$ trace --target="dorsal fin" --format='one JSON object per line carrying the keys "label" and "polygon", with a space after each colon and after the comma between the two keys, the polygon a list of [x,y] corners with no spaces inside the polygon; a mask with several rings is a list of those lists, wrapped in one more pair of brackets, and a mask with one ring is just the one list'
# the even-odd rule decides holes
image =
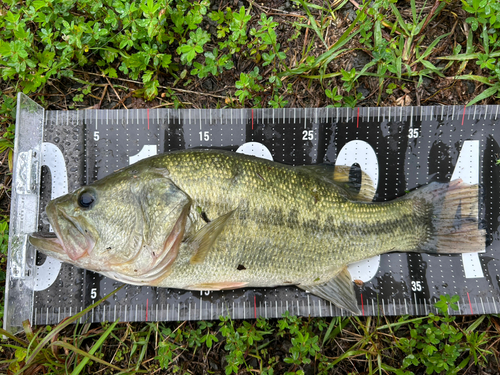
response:
{"label": "dorsal fin", "polygon": [[354,200],[371,202],[375,194],[375,189],[373,181],[366,173],[359,169],[357,171],[361,176],[361,183],[355,181],[350,177],[351,171],[351,166],[342,165],[338,166],[327,164],[317,164],[319,165],[303,166],[297,167],[297,168],[308,172],[329,180],[342,187],[348,192],[350,199]]}
{"label": "dorsal fin", "polygon": [[228,219],[231,217],[235,210],[231,211],[215,219],[207,224],[196,233],[194,235],[190,240],[190,243],[194,251],[194,255],[191,257],[190,262],[192,264],[199,264],[203,262],[208,252],[227,223]]}

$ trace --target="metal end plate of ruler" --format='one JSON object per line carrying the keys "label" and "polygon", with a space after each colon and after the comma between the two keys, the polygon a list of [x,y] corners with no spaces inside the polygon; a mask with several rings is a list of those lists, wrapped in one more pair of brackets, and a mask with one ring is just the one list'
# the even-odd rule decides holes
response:
{"label": "metal end plate of ruler", "polygon": [[[294,165],[326,163],[341,165],[359,165],[377,185],[374,201],[391,200],[416,187],[435,181],[445,182],[459,178],[468,183],[479,183],[482,187],[479,211],[489,236],[483,253],[458,255],[441,255],[390,253],[351,265],[349,269],[356,284],[359,307],[364,315],[425,314],[436,311],[432,304],[443,294],[460,295],[457,314],[499,313],[500,309],[500,244],[499,240],[500,210],[498,188],[500,184],[500,129],[496,125],[500,120],[499,106],[477,106],[471,107],[446,106],[440,107],[368,108],[171,110],[157,109],[62,111],[46,111],[44,117],[39,203],[41,212],[38,228],[48,230],[48,223],[43,210],[50,199],[96,180],[145,157],[168,151],[200,147],[209,147],[248,153]],[[229,315],[233,318],[279,317],[286,311],[296,315],[333,316],[348,314],[328,302],[293,287],[244,289],[220,292],[198,292],[128,285],[80,320],[94,322],[119,319],[123,321],[146,321],[216,319],[221,315]],[[112,291],[121,284],[98,274],[38,256],[31,275],[31,308],[22,312],[35,324],[52,324],[78,312]],[[14,328],[21,318],[7,317]],[[24,124],[20,123],[16,134],[22,133]]]}

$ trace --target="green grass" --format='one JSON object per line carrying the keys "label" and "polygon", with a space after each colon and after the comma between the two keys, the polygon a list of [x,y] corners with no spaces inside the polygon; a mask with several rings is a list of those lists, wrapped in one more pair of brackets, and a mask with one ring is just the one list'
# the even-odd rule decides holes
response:
{"label": "green grass", "polygon": [[[438,34],[433,29],[436,18],[457,11],[457,0],[418,1],[411,0],[404,16],[395,0],[378,0],[360,5],[357,16],[334,41],[328,35],[338,18],[338,12],[327,3],[321,5],[303,0],[295,0],[300,13],[285,22],[286,27],[296,32],[285,34],[277,21],[261,12],[253,2],[238,9],[212,9],[208,0],[191,1],[183,0],[156,2],[149,0],[76,0],[63,2],[38,0],[22,2],[7,0],[0,11],[0,78],[10,87],[9,91],[40,92],[48,83],[64,79],[73,80],[78,88],[71,94],[75,107],[96,85],[78,73],[81,69],[96,68],[108,80],[124,78],[135,81],[143,87],[134,89],[134,94],[150,100],[157,98],[161,89],[163,98],[169,98],[179,105],[174,88],[181,88],[208,77],[231,76],[234,84],[226,93],[227,99],[221,106],[283,107],[290,103],[285,99],[293,94],[293,83],[299,76],[323,87],[323,98],[332,97],[327,91],[341,77],[342,89],[333,96],[332,105],[356,106],[364,98],[356,90],[365,78],[378,80],[379,91],[377,103],[381,103],[385,87],[400,88],[404,83],[412,82],[419,88],[425,78],[451,78],[476,81],[485,88],[470,104],[498,96],[500,88],[500,70],[497,63],[500,53],[500,4],[495,0],[462,0],[462,8],[469,16],[462,20],[470,30],[465,43],[456,44],[447,56],[434,54],[452,37],[451,32]],[[331,69],[336,60],[356,50],[367,51],[372,59],[360,69]],[[235,62],[243,60],[253,62],[256,68],[249,72],[239,72]],[[298,56],[288,43],[299,40],[304,44]],[[478,65],[483,74],[473,74],[474,66],[465,74],[467,62]],[[166,76],[168,86],[162,86]],[[449,62],[440,64],[439,59]]]}
{"label": "green grass", "polygon": [[[120,98],[118,106],[125,106],[125,97],[139,97],[172,107],[189,106],[181,96],[183,92],[195,93],[208,78],[223,82],[223,89],[211,95],[217,107],[354,106],[370,104],[397,104],[406,92],[420,90],[428,79],[444,84],[424,100],[429,100],[455,84],[471,80],[481,88],[463,104],[493,103],[500,95],[500,6],[497,0],[410,1],[406,3],[386,0],[362,3],[349,23],[341,13],[349,2],[295,1],[295,10],[285,15],[273,9],[266,16],[261,5],[250,1],[240,8],[214,7],[208,0],[188,1],[117,0],[25,1],[3,0],[0,11],[0,155],[6,155],[11,170],[15,112],[15,92],[20,91],[33,95],[43,105],[50,106],[52,94],[68,89],[65,109],[81,108],[97,99],[99,106],[108,91]],[[225,317],[216,322],[70,324],[78,320],[79,314],[55,326],[33,327],[26,321],[23,335],[12,337],[0,347],[0,372],[8,368],[14,373],[44,371],[56,374],[103,373],[192,373],[201,368],[201,372],[278,374],[329,373],[405,374],[422,373],[465,373],[477,367],[497,369],[500,323],[497,316],[457,317],[448,315],[448,308],[454,308],[457,299],[444,296],[436,306],[442,314],[423,317],[303,318],[286,315],[277,320],[233,321]],[[8,215],[0,218],[0,284],[4,284],[8,236]],[[350,67],[350,55],[361,52],[369,56],[369,61],[361,67]],[[360,90],[365,85],[374,91],[370,103]],[[439,19],[453,19],[448,30],[439,29]],[[456,41],[453,37],[461,27],[465,30],[464,41]],[[10,186],[1,185],[0,193],[9,194]],[[203,98],[195,105],[204,106]]]}

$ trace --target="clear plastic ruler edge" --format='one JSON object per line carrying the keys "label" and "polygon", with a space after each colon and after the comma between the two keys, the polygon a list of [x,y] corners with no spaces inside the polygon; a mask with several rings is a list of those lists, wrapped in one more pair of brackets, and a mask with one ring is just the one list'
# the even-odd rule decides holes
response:
{"label": "clear plastic ruler edge", "polygon": [[17,98],[16,127],[14,149],[13,171],[11,197],[11,208],[9,232],[9,246],[5,292],[5,307],[3,327],[8,331],[22,327],[22,322],[31,317],[33,306],[35,250],[28,242],[28,234],[38,229],[38,222],[42,149],[45,109],[20,92]]}

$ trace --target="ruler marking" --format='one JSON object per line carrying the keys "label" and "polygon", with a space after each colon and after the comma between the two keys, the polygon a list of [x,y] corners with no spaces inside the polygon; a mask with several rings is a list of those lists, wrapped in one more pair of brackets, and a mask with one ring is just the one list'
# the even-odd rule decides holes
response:
{"label": "ruler marking", "polygon": [[267,301],[264,301],[265,311],[265,316],[266,320],[268,318],[267,305]]}
{"label": "ruler marking", "polygon": [[457,301],[457,305],[459,310],[459,314],[462,314],[461,310],[461,306],[459,301]]}
{"label": "ruler marking", "polygon": [[400,107],[400,122],[402,122],[403,108],[404,107]]}
{"label": "ruler marking", "polygon": [[470,308],[471,314],[473,314],[473,311],[470,299],[469,292],[467,292],[467,295]]}
{"label": "ruler marking", "polygon": [[321,299],[318,299],[318,306],[319,312],[319,316],[322,317],[321,304]]}
{"label": "ruler marking", "polygon": [[[464,124],[465,115],[466,109],[466,105],[464,105],[463,109],[463,113],[461,125],[462,127]],[[474,116],[475,118],[475,114],[474,112]],[[470,117],[470,114],[469,115]]]}
{"label": "ruler marking", "polygon": [[188,320],[191,320],[191,302],[189,302],[188,309]]}
{"label": "ruler marking", "polygon": [[443,120],[444,116],[444,106],[440,107],[442,108],[441,116],[441,120]]}
{"label": "ruler marking", "polygon": [[498,314],[497,306],[496,305],[495,299],[493,296],[492,298],[495,310],[495,313]]}
{"label": "ruler marking", "polygon": [[125,309],[124,320],[127,321],[127,309],[128,305],[123,306],[125,307]]}
{"label": "ruler marking", "polygon": [[417,298],[416,293],[414,293],[415,305],[415,315],[418,315],[419,311],[418,313],[418,302]]}
{"label": "ruler marking", "polygon": [[200,318],[198,319],[203,320],[202,318],[203,302],[202,295],[200,298]]}
{"label": "ruler marking", "polygon": [[378,114],[377,121],[380,122],[380,113],[381,107],[378,107]]}
{"label": "ruler marking", "polygon": [[147,297],[146,305],[145,320],[146,321],[148,321],[148,310],[149,300]]}
{"label": "ruler marking", "polygon": [[178,303],[177,307],[178,309],[177,320],[180,321],[180,303]]}
{"label": "ruler marking", "polygon": [[359,119],[360,109],[358,106],[357,111],[357,128],[359,128]]}
{"label": "ruler marking", "polygon": [[252,107],[251,112],[251,127],[253,131],[254,129],[254,111]]}
{"label": "ruler marking", "polygon": [[254,318],[257,319],[257,315],[256,300],[256,295],[254,295]]}
{"label": "ruler marking", "polygon": [[138,306],[136,303],[135,307],[136,305],[135,314],[135,321],[139,320],[138,319]]}
{"label": "ruler marking", "polygon": [[483,314],[487,313],[485,311],[485,309],[484,304],[481,296],[480,298],[481,303],[483,310]]}
{"label": "ruler marking", "polygon": [[276,300],[275,303],[275,314],[276,318],[279,317],[278,312],[278,305]]}
{"label": "ruler marking", "polygon": [[308,316],[311,316],[311,307],[310,300],[310,296],[311,295],[307,294],[307,298],[308,310]]}
{"label": "ruler marking", "polygon": [[498,111],[500,106],[498,104],[496,107],[495,118],[496,121],[497,119]]}
{"label": "ruler marking", "polygon": [[116,313],[117,313],[116,309],[116,305],[114,305],[114,319],[112,320],[116,321],[117,317],[116,319]]}
{"label": "ruler marking", "polygon": [[395,298],[394,300],[393,298],[393,305],[394,315],[398,315],[396,313],[396,311]]}
{"label": "ruler marking", "polygon": [[383,298],[382,301],[382,309],[384,317],[386,315],[385,308],[385,303]]}
{"label": "ruler marking", "polygon": [[410,128],[413,128],[413,107],[414,109],[413,105],[411,108],[410,123]]}
{"label": "ruler marking", "polygon": [[[474,106],[474,109],[473,120],[475,120],[476,113],[477,107],[478,106]],[[464,106],[464,112],[465,110],[465,104]],[[469,114],[469,120],[470,118],[470,112]]]}

